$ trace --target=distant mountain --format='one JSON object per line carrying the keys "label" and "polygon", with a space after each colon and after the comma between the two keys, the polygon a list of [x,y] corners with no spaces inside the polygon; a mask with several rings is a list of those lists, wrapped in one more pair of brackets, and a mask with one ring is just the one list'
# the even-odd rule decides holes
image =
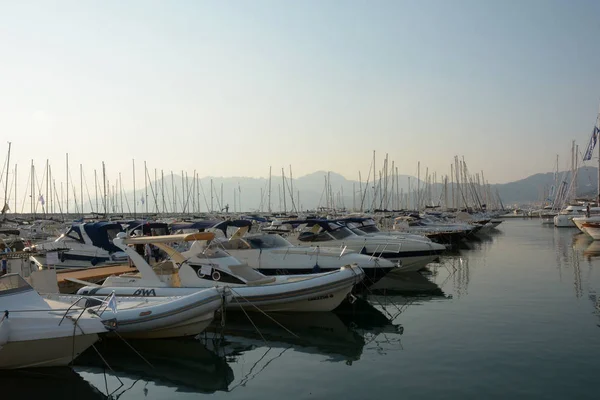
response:
{"label": "distant mountain", "polygon": [[[555,173],[545,173],[535,174],[523,179],[513,182],[502,184],[491,185],[495,191],[496,187],[504,204],[533,202],[543,200],[550,191],[551,187],[557,182],[559,183],[564,181],[568,185],[571,180],[571,172],[559,172],[555,177]],[[577,195],[583,197],[595,197],[597,192],[597,168],[593,167],[583,167],[578,169],[577,190]]]}
{"label": "distant mountain", "polygon": [[[124,193],[123,212],[133,212],[135,198],[135,208],[138,213],[145,211],[147,202],[149,213],[157,211],[177,212],[185,211],[204,212],[210,210],[217,211],[229,205],[229,211],[269,211],[269,178],[229,177],[205,177],[198,179],[195,186],[193,178],[173,174],[149,183],[147,201],[145,188],[137,189],[135,194],[131,191]],[[318,171],[292,180],[286,175],[284,188],[282,176],[273,175],[271,179],[270,197],[270,207],[272,211],[313,209],[327,206],[328,196],[325,186],[328,181],[330,203],[335,202],[336,207],[359,207],[362,200],[366,208],[370,207],[373,195],[373,187],[372,176],[362,182],[349,180],[336,172]],[[399,175],[397,181],[399,188],[395,193],[407,193],[409,178],[412,186],[416,187],[416,178],[406,175]],[[116,202],[116,212],[120,211],[120,195],[110,196],[109,207],[112,211],[112,202]],[[389,191],[391,194],[392,177],[389,177]],[[293,201],[290,194],[293,190]]]}
{"label": "distant mountain", "polygon": [[[373,191],[377,188],[378,198],[375,208],[381,208],[381,193],[379,185],[379,176],[375,188],[371,177],[364,177],[362,182],[347,179],[338,173],[325,171],[319,171],[291,180],[286,176],[284,189],[282,176],[273,175],[271,179],[269,208],[269,178],[229,177],[202,177],[194,184],[194,178],[177,175],[165,175],[163,179],[149,182],[148,188],[140,188],[135,191],[127,191],[122,195],[114,192],[114,186],[109,185],[111,192],[106,195],[109,200],[108,210],[112,212],[121,212],[121,198],[123,213],[144,213],[147,207],[149,213],[159,212],[176,213],[182,212],[197,213],[222,210],[228,206],[230,212],[236,211],[253,212],[259,211],[310,210],[334,204],[336,208],[360,208],[362,203],[364,209],[369,209],[373,204]],[[555,180],[555,173],[539,173],[511,183],[490,185],[493,193],[498,190],[504,205],[538,202],[546,198],[556,180],[570,183],[570,174],[566,172],[559,172]],[[402,196],[402,207],[407,207],[409,182],[411,187],[410,205],[414,207],[416,195],[417,180],[414,176],[400,175],[395,180],[395,176],[389,178],[388,193]],[[579,168],[578,179],[578,195],[595,197],[597,188],[597,169],[593,167]],[[429,191],[421,181],[421,199],[426,199],[428,204],[439,204],[444,197],[442,184],[435,184]],[[95,206],[95,200],[88,198],[84,207],[84,212],[97,211],[90,209],[90,203]],[[392,208],[397,204],[388,199],[388,208]],[[398,183],[399,188],[391,190],[393,181]],[[293,190],[293,200],[289,193]],[[99,211],[103,211],[102,205]]]}

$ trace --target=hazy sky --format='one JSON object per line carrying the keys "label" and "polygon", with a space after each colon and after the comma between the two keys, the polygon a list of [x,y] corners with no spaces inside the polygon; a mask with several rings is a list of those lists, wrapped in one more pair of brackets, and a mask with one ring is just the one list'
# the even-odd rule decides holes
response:
{"label": "hazy sky", "polygon": [[128,180],[133,157],[139,165],[138,179],[143,180],[141,165],[145,159],[151,169],[198,171],[201,176],[266,176],[270,164],[276,172],[292,163],[296,177],[317,170],[332,170],[354,179],[368,172],[373,149],[381,160],[387,151],[403,174],[416,174],[417,162],[445,175],[454,155],[464,155],[471,170],[484,170],[491,183],[510,181],[553,169],[555,154],[561,154],[561,167],[565,166],[573,138],[584,148],[594,123],[600,99],[600,2],[594,0],[556,1],[549,0],[289,1],[8,1],[0,1],[0,160],[4,159],[7,140],[13,142],[13,162],[17,162],[24,180],[32,158],[40,170],[48,157],[58,178],[64,175],[64,153],[69,152],[73,169],[83,162],[88,179],[104,160],[111,180],[120,170]]}

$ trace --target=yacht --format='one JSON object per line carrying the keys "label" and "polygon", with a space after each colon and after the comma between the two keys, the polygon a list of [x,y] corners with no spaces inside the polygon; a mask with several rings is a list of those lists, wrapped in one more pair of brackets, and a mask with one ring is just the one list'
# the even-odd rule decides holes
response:
{"label": "yacht", "polygon": [[[555,227],[575,227],[576,225],[574,218],[579,217],[585,217],[587,207],[580,205],[569,205],[557,215],[553,219]],[[590,207],[590,214],[596,215],[600,214],[600,207]]]}
{"label": "yacht", "polygon": [[97,315],[88,313],[84,309],[72,307],[63,303],[43,299],[19,274],[8,274],[0,277],[0,309],[3,310],[0,319],[0,369],[9,369],[38,367],[67,366],[80,354],[96,342],[99,334],[107,332],[108,328]]}
{"label": "yacht", "polygon": [[377,236],[360,236],[341,224],[334,221],[316,219],[312,220],[300,220],[283,222],[295,226],[303,226],[299,234],[293,240],[302,245],[336,247],[354,251],[371,256],[384,258],[394,261],[400,262],[400,267],[395,271],[402,272],[417,271],[425,267],[428,263],[433,261],[446,251],[446,247],[437,243],[420,240],[402,239],[398,237],[381,235]]}
{"label": "yacht", "polygon": [[[252,221],[246,220],[234,220],[232,221],[202,221],[191,223],[181,223],[172,225],[172,229],[191,232],[208,229],[220,235],[210,242],[209,247],[225,249],[229,254],[265,275],[282,275],[305,274],[334,271],[343,266],[353,264],[358,266],[365,272],[365,285],[371,284],[399,266],[398,264],[386,259],[362,254],[352,250],[326,247],[296,246],[276,232],[287,233],[281,230],[263,231],[256,233],[248,233],[252,225]],[[196,255],[204,250],[196,241],[186,254]],[[235,228],[234,232],[229,235],[229,228]]]}
{"label": "yacht", "polygon": [[[58,268],[69,268],[76,269],[85,268],[102,265],[121,264],[127,261],[126,255],[117,247],[112,242],[118,233],[123,232],[121,224],[114,222],[95,222],[93,223],[77,223],[72,225],[66,232],[53,241],[43,242],[32,246],[32,249],[42,253],[50,251],[57,251],[59,260],[55,267]],[[42,264],[48,265],[46,256],[42,255],[37,258]]]}
{"label": "yacht", "polygon": [[[365,273],[357,266],[349,265],[332,272],[303,275],[284,275],[269,277],[264,275],[241,262],[222,250],[208,248],[200,255],[188,253],[181,253],[168,244],[180,241],[208,241],[214,239],[214,232],[203,233],[127,238],[125,233],[121,233],[112,241],[127,254],[138,269],[139,274],[126,274],[108,277],[101,286],[86,286],[77,292],[82,295],[107,295],[113,292],[120,296],[179,296],[196,292],[205,288],[217,286],[230,288],[234,300],[227,303],[227,308],[249,311],[332,311],[350,294],[354,286],[362,281]],[[152,267],[132,248],[127,246],[147,243],[157,247],[168,255],[170,259]]]}

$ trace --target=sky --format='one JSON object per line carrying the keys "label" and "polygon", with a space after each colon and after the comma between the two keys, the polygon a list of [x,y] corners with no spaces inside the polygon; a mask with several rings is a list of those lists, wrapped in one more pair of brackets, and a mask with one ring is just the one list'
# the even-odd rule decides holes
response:
{"label": "sky", "polygon": [[295,176],[328,169],[353,180],[369,171],[373,151],[377,152],[378,169],[386,152],[402,174],[417,175],[417,163],[440,175],[449,174],[454,155],[464,156],[471,171],[483,170],[490,183],[502,183],[553,170],[557,153],[561,168],[568,166],[571,141],[576,140],[584,153],[600,105],[600,2],[592,0],[483,0],[357,1],[316,0],[294,1],[148,1],[0,1],[0,160],[4,159],[8,141],[12,142],[11,174],[14,163],[19,165],[19,183],[23,186],[32,159],[40,172],[49,158],[56,181],[65,179],[65,153],[69,153],[73,177],[82,163],[88,181],[105,161],[109,180],[122,172],[125,187],[132,185],[131,160],[136,159],[138,181],[143,181],[143,161],[151,169],[196,172],[201,176],[267,176],[270,165],[275,172],[292,165]]}

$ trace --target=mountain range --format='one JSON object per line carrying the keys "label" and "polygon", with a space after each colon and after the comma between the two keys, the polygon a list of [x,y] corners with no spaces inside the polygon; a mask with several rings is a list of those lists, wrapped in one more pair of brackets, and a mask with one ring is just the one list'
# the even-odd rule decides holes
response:
{"label": "mountain range", "polygon": [[[149,212],[163,211],[163,198],[162,191],[164,187],[164,210],[168,212],[183,210],[197,212],[224,209],[227,205],[230,211],[269,211],[269,178],[229,177],[205,177],[199,179],[195,190],[192,178],[187,180],[179,175],[164,177],[164,184],[161,179],[149,185],[147,202]],[[347,179],[343,176],[334,172],[319,171],[293,179],[285,178],[285,189],[283,177],[271,177],[271,211],[292,210],[304,210],[327,206],[328,193],[325,189],[328,181],[330,203],[335,201],[336,207],[359,208],[362,201],[364,208],[370,208],[374,190],[372,180],[361,182]],[[570,171],[556,173],[539,173],[517,181],[507,183],[490,185],[492,193],[498,192],[505,206],[538,202],[546,199],[552,187],[564,181],[568,185],[570,181]],[[581,167],[578,172],[577,195],[582,196],[594,197],[597,191],[597,169],[593,167]],[[406,194],[410,183],[411,193],[415,192],[418,186],[424,189],[424,183],[409,175],[399,175],[396,181],[399,189],[396,193],[404,194],[403,207],[407,206]],[[133,199],[136,199],[136,208],[138,212],[145,210],[146,189],[137,189],[135,195],[131,192],[124,194],[128,207],[124,205],[124,212],[133,211]],[[434,202],[442,195],[443,186],[439,183],[431,190],[435,193]],[[120,196],[114,196],[118,205]],[[293,189],[293,201],[290,194]],[[391,177],[389,190],[391,194]],[[283,196],[285,190],[285,207]]]}

